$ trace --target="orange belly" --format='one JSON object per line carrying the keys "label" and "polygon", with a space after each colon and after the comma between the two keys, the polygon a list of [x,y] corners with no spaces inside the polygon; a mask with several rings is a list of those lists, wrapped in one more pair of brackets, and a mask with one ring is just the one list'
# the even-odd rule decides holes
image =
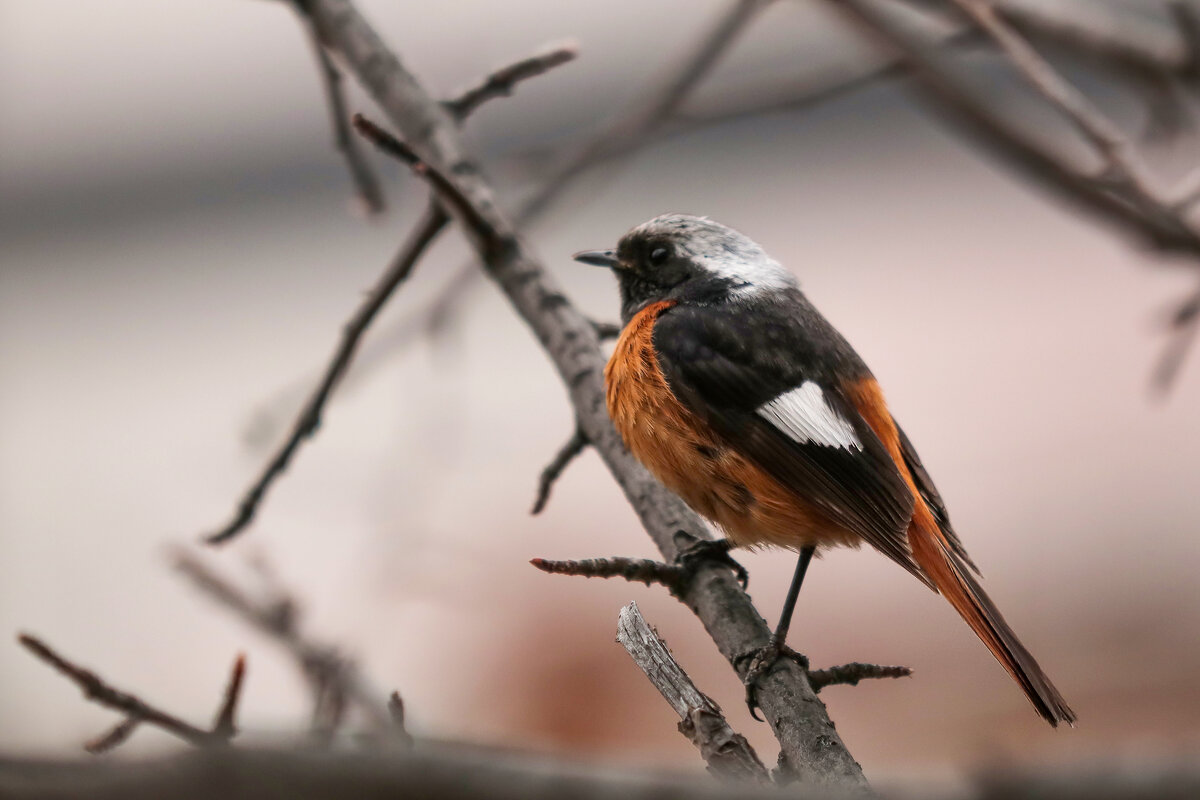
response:
{"label": "orange belly", "polygon": [[607,406],[610,416],[629,450],[664,484],[701,515],[717,524],[738,546],[772,545],[795,549],[808,545],[859,545],[860,537],[825,518],[802,499],[728,447],[675,398],[660,370],[651,339],[655,319],[673,303],[663,301],[644,308],[625,327],[605,370]]}

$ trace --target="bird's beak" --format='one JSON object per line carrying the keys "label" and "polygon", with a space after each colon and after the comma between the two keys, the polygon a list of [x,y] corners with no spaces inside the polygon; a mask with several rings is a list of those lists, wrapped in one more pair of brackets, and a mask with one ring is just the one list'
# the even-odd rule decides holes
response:
{"label": "bird's beak", "polygon": [[616,267],[619,261],[614,250],[599,250],[595,251],[581,251],[576,253],[571,257],[576,261],[591,265],[610,268]]}

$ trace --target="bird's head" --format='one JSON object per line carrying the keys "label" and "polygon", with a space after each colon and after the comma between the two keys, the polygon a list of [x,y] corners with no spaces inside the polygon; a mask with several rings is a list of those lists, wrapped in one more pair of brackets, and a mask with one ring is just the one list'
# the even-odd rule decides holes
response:
{"label": "bird's head", "polygon": [[679,214],[661,215],[633,228],[622,237],[615,249],[575,253],[574,259],[583,263],[611,268],[620,283],[623,319],[627,321],[643,307],[661,300],[674,300],[681,303],[716,303],[764,292],[778,291],[798,286],[795,277],[767,255],[757,243],[735,230],[705,218]]}

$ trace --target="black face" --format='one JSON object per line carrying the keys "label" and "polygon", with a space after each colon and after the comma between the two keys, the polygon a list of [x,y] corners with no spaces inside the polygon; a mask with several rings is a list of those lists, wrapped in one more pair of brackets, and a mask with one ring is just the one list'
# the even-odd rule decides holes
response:
{"label": "black face", "polygon": [[632,234],[622,239],[616,252],[617,262],[612,269],[619,282],[622,304],[622,318],[626,322],[643,307],[660,300],[671,299],[683,302],[716,299],[727,292],[730,283],[715,276],[695,261],[668,236]]}

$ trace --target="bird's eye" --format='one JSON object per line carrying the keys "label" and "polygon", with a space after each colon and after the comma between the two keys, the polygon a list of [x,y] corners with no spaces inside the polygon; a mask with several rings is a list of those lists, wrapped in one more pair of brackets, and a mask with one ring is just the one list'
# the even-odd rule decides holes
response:
{"label": "bird's eye", "polygon": [[661,266],[668,260],[669,252],[667,248],[663,247],[657,247],[650,252],[648,260],[652,266]]}

